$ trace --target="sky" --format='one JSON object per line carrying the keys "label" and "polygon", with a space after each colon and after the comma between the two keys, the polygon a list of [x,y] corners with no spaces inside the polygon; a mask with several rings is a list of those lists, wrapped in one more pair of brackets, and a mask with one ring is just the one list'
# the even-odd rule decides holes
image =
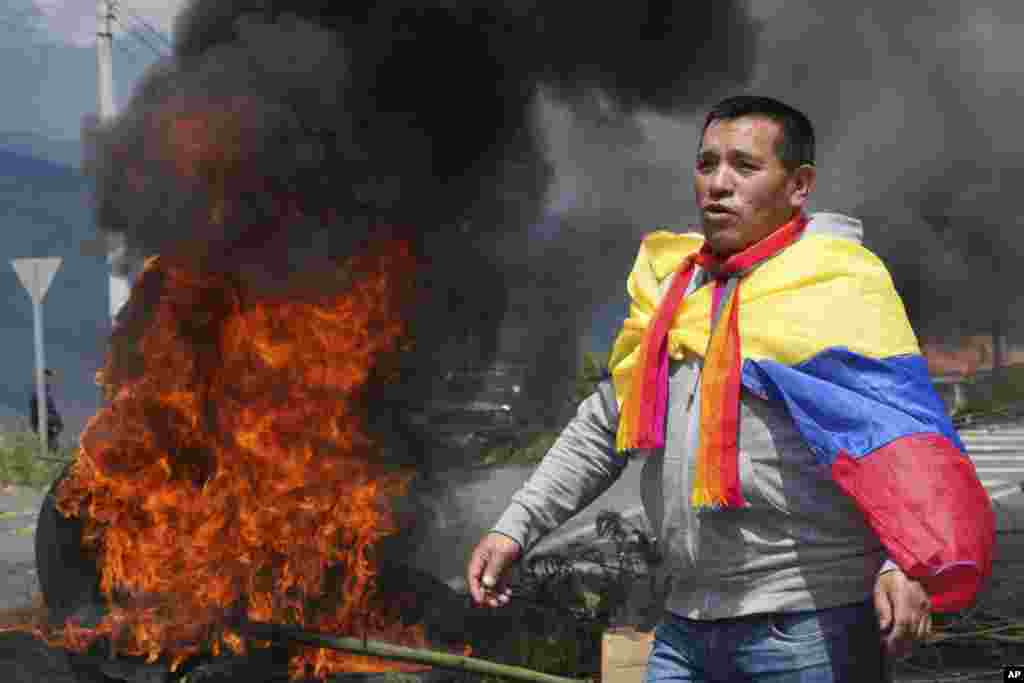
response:
{"label": "sky", "polygon": [[[4,104],[0,114],[0,131],[30,132],[54,139],[78,139],[83,115],[96,112],[96,3],[85,0],[0,0],[0,80],[5,88]],[[114,24],[116,46],[113,52],[115,102],[119,106],[126,102],[132,88],[144,72],[158,57],[153,50],[127,33],[122,25]],[[173,19],[181,4],[174,1],[128,0],[119,4],[122,23],[144,35],[153,47],[169,52],[167,45],[145,30],[139,22],[139,17],[167,37],[171,36]]]}

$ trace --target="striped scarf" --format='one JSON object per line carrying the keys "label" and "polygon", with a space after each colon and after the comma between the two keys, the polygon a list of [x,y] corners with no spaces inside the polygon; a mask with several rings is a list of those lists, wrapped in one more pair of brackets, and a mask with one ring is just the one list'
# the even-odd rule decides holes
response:
{"label": "striped scarf", "polygon": [[[707,242],[696,252],[686,257],[678,268],[676,276],[643,335],[638,366],[634,370],[628,395],[623,404],[616,446],[617,451],[659,448],[665,445],[665,424],[668,400],[668,333],[698,265],[713,278],[712,331],[705,356],[701,379],[699,447],[691,503],[698,508],[741,507],[746,505],[741,493],[738,472],[738,437],[742,358],[739,328],[739,285],[746,274],[757,265],[777,254],[800,238],[808,222],[806,215],[800,214],[754,245],[725,259],[713,255]],[[735,277],[741,279],[729,294],[728,281]]]}

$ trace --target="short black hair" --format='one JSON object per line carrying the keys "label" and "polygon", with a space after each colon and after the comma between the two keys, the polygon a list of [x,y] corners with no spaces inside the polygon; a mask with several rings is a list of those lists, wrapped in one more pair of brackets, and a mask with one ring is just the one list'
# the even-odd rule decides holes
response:
{"label": "short black hair", "polygon": [[802,112],[778,100],[764,96],[740,95],[728,98],[715,105],[707,115],[701,133],[701,140],[709,124],[721,120],[731,120],[747,116],[761,116],[777,122],[782,129],[783,135],[776,148],[776,154],[786,168],[791,172],[803,164],[815,165],[815,134],[810,119]]}

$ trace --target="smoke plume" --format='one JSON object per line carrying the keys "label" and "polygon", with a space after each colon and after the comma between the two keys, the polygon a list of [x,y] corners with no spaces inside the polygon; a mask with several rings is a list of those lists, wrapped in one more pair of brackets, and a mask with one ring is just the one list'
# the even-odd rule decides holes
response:
{"label": "smoke plume", "polygon": [[[818,183],[810,209],[845,212],[864,221],[867,245],[887,262],[919,336],[953,340],[959,335],[989,333],[995,319],[1004,320],[1011,339],[1022,337],[1013,321],[1019,317],[1022,288],[1013,266],[1024,249],[1015,196],[1024,159],[1024,144],[1017,132],[1016,53],[1024,32],[1024,10],[1019,4],[997,0],[969,5],[948,4],[921,12],[918,6],[873,0],[850,4],[778,0],[751,4],[752,18],[760,27],[754,46],[757,61],[745,85],[728,90],[776,97],[808,113],[818,133]],[[544,108],[555,172],[554,190],[564,226],[555,239],[584,264],[578,299],[566,305],[573,310],[601,306],[604,326],[610,327],[625,314],[623,283],[643,234],[662,226],[682,232],[699,223],[692,195],[692,161],[696,154],[702,116],[643,112],[626,120],[580,116],[579,111],[553,101]]]}
{"label": "smoke plume", "polygon": [[420,366],[444,366],[452,340],[477,339],[481,362],[496,353],[510,297],[523,292],[515,325],[530,330],[517,351],[535,368],[527,392],[543,404],[554,393],[555,379],[571,375],[578,362],[577,336],[588,309],[587,263],[558,229],[555,240],[538,241],[532,227],[540,221],[554,177],[543,113],[552,106],[564,107],[586,125],[628,126],[636,112],[687,113],[750,78],[756,29],[739,1],[594,3],[474,2],[369,2],[196,0],[177,18],[174,54],[151,71],[114,124],[101,133],[92,171],[97,183],[97,221],[102,231],[119,236],[135,258],[156,253],[236,275],[253,291],[295,292],[326,287],[318,273],[387,229],[411,237],[426,267],[419,284],[427,295],[414,327]]}

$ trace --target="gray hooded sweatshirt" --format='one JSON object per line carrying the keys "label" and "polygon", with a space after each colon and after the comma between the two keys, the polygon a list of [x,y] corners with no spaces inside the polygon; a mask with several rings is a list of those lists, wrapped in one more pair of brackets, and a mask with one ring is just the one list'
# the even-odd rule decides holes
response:
{"label": "gray hooded sweatshirt", "polygon": [[[741,390],[739,442],[739,464],[742,493],[749,505],[745,508],[697,511],[689,503],[695,469],[699,419],[700,357],[691,355],[670,363],[666,447],[635,454],[643,463],[641,497],[649,524],[656,535],[664,559],[658,581],[668,580],[665,609],[685,618],[711,620],[757,613],[821,609],[863,601],[871,596],[877,574],[897,567],[885,557],[881,545],[854,504],[819,466],[783,407]],[[611,381],[605,380],[581,403],[576,414],[492,529],[511,538],[529,552],[541,539],[589,505],[621,476],[628,458],[614,452],[619,412]],[[839,214],[814,213],[806,230],[861,241],[861,222]],[[706,275],[697,269],[688,292],[706,284]],[[671,277],[661,284],[661,295],[667,291]]]}

